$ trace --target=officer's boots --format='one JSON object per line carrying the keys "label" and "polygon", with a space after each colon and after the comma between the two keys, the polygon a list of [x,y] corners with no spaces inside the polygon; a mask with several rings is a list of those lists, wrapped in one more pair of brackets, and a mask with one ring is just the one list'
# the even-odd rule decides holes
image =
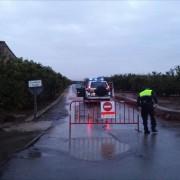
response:
{"label": "officer's boots", "polygon": [[158,132],[156,128],[152,128],[152,132],[157,133]]}
{"label": "officer's boots", "polygon": [[144,134],[150,134],[150,130],[149,132],[148,128],[144,128]]}

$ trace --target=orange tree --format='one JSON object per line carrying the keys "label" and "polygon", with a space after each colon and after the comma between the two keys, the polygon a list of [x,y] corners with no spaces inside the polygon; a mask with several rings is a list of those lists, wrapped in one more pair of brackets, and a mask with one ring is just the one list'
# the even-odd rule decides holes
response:
{"label": "orange tree", "polygon": [[168,72],[164,73],[161,73],[153,72],[149,74],[117,74],[110,77],[107,77],[108,80],[113,82],[116,91],[133,91],[137,92],[141,90],[145,87],[148,87],[154,89],[157,93],[158,94],[163,96],[176,95],[180,96],[180,66],[176,66],[175,68],[171,68]]}
{"label": "orange tree", "polygon": [[70,80],[64,76],[52,70],[52,68],[36,63],[32,61],[24,60],[22,58],[5,61],[3,57],[0,57],[0,108],[6,110],[16,110],[27,109],[32,108],[33,103],[33,99],[31,94],[29,93],[28,88],[28,81],[30,80],[34,80],[41,79],[43,83],[43,91],[39,98],[42,104],[46,101],[49,101],[55,98],[63,92],[70,82]]}

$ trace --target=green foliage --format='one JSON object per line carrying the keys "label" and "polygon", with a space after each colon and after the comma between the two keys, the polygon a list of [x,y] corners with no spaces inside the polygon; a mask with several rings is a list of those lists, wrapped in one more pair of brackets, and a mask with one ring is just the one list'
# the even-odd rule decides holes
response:
{"label": "green foliage", "polygon": [[43,83],[43,92],[39,97],[41,103],[51,100],[60,94],[66,88],[70,81],[59,73],[54,72],[50,67],[47,67],[40,64],[32,61],[24,60],[22,58],[14,60],[5,61],[3,57],[0,57],[0,108],[7,110],[16,110],[27,109],[32,108],[33,104],[33,98],[31,94],[29,93],[28,88],[28,81],[30,80],[34,80],[41,79]]}
{"label": "green foliage", "polygon": [[163,95],[167,96],[172,95],[180,95],[180,66],[177,66],[173,69],[171,69],[167,72],[163,74],[163,73],[152,72],[151,74],[142,75],[140,74],[121,74],[108,77],[108,80],[112,81],[114,84],[115,90],[120,91],[118,90],[127,91],[136,91],[136,92],[141,90],[145,87],[148,87],[154,89],[159,95]]}

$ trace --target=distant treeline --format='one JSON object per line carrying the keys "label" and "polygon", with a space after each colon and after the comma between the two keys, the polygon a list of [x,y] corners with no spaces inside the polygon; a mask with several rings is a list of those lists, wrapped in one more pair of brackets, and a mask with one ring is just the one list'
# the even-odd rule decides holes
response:
{"label": "distant treeline", "polygon": [[107,79],[113,82],[116,91],[133,91],[137,92],[141,90],[145,87],[147,87],[151,88],[155,90],[157,94],[164,96],[175,95],[180,95],[180,66],[176,66],[176,67],[169,70],[168,72],[164,73],[153,72],[150,74],[120,74],[109,77]]}
{"label": "distant treeline", "polygon": [[0,109],[9,110],[16,110],[29,109],[33,107],[33,97],[30,93],[28,89],[28,81],[31,80],[37,80],[41,79],[43,84],[43,90],[42,94],[38,97],[40,102],[43,103],[47,101],[50,101],[55,98],[63,92],[70,82],[71,81],[59,73],[57,73],[50,68],[34,62],[32,61],[24,60],[21,58],[7,61],[2,57],[0,57]]}

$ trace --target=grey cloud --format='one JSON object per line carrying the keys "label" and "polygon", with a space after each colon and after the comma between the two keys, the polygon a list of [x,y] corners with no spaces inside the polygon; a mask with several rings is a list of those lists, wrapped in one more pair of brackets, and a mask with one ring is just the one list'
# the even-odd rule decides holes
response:
{"label": "grey cloud", "polygon": [[179,63],[178,59],[180,54],[178,49],[180,44],[180,23],[179,19],[180,15],[180,2],[176,1],[171,2],[167,1],[163,2],[159,1],[132,1],[108,2],[102,1],[94,2],[76,1],[74,2],[70,1],[66,2],[62,1],[36,1],[38,2],[30,1],[25,2],[21,1],[9,1],[8,3],[4,2],[0,2],[0,24],[1,28],[0,39],[6,41],[18,56],[33,59],[47,65],[71,78],[81,78],[98,75],[112,75],[112,74],[133,72],[136,73],[142,73],[154,71],[165,71]]}

